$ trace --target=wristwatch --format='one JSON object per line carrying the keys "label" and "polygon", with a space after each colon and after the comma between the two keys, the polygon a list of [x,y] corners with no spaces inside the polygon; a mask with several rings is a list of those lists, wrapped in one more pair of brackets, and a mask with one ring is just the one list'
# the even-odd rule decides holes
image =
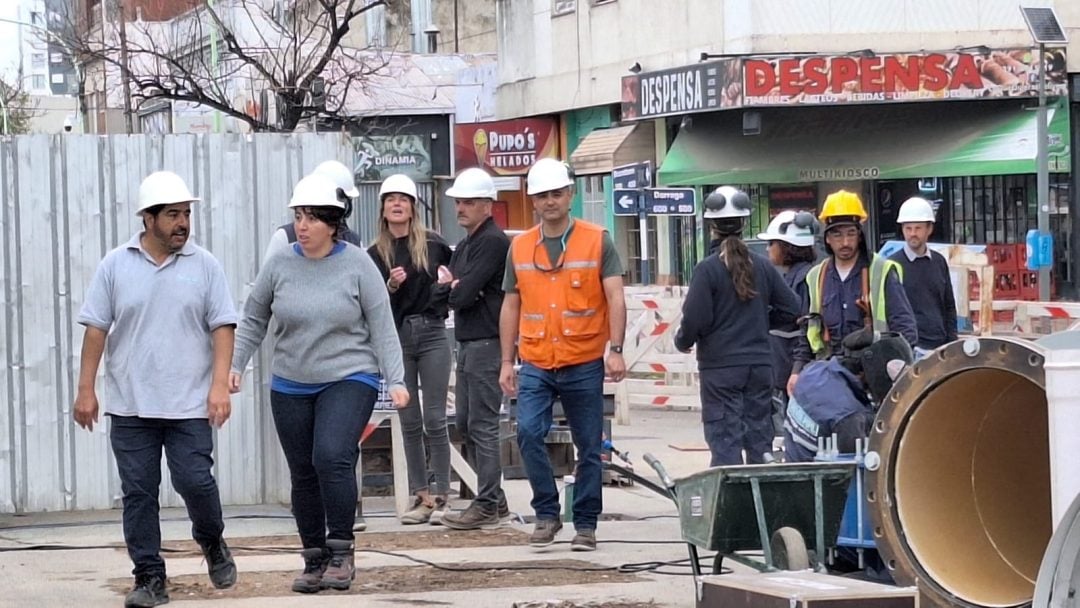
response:
{"label": "wristwatch", "polygon": [[621,354],[623,353],[623,346],[621,345],[617,345],[613,344],[610,346],[610,350],[612,353]]}

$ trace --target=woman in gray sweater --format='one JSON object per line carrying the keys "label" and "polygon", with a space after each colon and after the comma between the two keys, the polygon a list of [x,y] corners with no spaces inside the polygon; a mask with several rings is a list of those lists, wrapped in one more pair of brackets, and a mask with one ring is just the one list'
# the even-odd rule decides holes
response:
{"label": "woman in gray sweater", "polygon": [[396,408],[409,404],[409,393],[405,386],[402,355],[388,296],[377,267],[366,252],[341,240],[344,212],[335,183],[320,175],[310,175],[297,183],[289,207],[293,209],[297,240],[290,249],[276,252],[264,262],[244,307],[244,317],[238,329],[229,383],[233,393],[239,390],[244,369],[267,333],[271,317],[275,318],[271,387],[271,407],[278,435],[290,469],[292,508],[302,542],[305,571],[293,581],[292,590],[311,594],[325,588],[348,589],[354,577],[353,528],[358,491],[354,471],[359,453],[358,438],[369,420],[383,380]]}

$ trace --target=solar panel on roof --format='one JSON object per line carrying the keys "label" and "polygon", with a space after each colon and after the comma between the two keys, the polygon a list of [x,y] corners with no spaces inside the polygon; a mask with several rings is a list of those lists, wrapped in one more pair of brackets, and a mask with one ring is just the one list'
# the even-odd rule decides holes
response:
{"label": "solar panel on roof", "polygon": [[1044,7],[1020,7],[1030,32],[1036,43],[1043,44],[1062,44],[1067,43],[1068,39],[1052,8]]}

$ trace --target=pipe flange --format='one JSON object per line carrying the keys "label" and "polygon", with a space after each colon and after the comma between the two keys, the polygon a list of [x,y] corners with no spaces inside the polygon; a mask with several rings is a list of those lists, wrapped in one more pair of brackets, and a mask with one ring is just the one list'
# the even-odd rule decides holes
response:
{"label": "pipe flange", "polygon": [[868,453],[877,456],[877,467],[867,466],[867,481],[864,498],[871,516],[874,538],[880,554],[890,573],[898,584],[919,587],[922,596],[933,605],[981,608],[981,604],[974,604],[958,597],[936,581],[920,562],[902,526],[896,491],[896,464],[904,433],[924,398],[951,378],[967,371],[989,369],[1015,374],[1045,390],[1045,377],[1043,367],[1044,349],[1034,343],[1012,338],[968,338],[939,348],[926,358],[915,362],[900,376],[884,400],[875,418],[868,445]]}

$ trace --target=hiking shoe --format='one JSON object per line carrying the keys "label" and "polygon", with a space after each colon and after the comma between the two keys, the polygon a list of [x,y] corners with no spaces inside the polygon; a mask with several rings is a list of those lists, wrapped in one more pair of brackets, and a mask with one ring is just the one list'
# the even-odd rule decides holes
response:
{"label": "hiking shoe", "polygon": [[354,559],[354,546],[351,540],[328,540],[326,545],[330,553],[329,560],[323,573],[320,583],[322,589],[348,590],[355,576]]}
{"label": "hiking shoe", "polygon": [[532,534],[529,539],[529,544],[534,547],[545,547],[551,545],[554,541],[556,536],[563,526],[562,522],[558,520],[537,520]]}
{"label": "hiking shoe", "polygon": [[434,499],[435,505],[430,517],[428,522],[432,525],[442,525],[442,518],[449,512],[449,507],[446,499],[442,497],[437,497]]}
{"label": "hiking shoe", "polygon": [[305,565],[303,572],[293,580],[292,591],[302,593],[317,593],[321,588],[321,581],[329,561],[330,554],[328,549],[324,548],[303,549],[301,552]]}
{"label": "hiking shoe", "polygon": [[428,522],[435,508],[425,504],[422,498],[416,497],[414,504],[408,511],[401,516],[400,520],[402,524],[410,525],[421,524]]}
{"label": "hiking shoe", "polygon": [[148,608],[168,603],[169,596],[165,586],[165,578],[163,574],[141,574],[136,576],[133,589],[126,595],[124,604],[125,608]]}
{"label": "hiking shoe", "polygon": [[361,515],[357,515],[354,520],[353,531],[356,532],[364,532],[367,528],[367,524],[365,518]]}
{"label": "hiking shoe", "polygon": [[595,530],[589,529],[578,530],[571,542],[570,547],[572,551],[578,552],[595,551],[597,544]]}
{"label": "hiking shoe", "polygon": [[496,513],[487,511],[474,500],[464,511],[451,512],[446,514],[442,519],[442,523],[448,528],[456,530],[473,530],[498,527],[499,519]]}
{"label": "hiking shoe", "polygon": [[216,589],[226,589],[232,587],[237,581],[237,570],[235,562],[223,537],[215,541],[204,545],[200,543],[207,565],[209,578]]}

